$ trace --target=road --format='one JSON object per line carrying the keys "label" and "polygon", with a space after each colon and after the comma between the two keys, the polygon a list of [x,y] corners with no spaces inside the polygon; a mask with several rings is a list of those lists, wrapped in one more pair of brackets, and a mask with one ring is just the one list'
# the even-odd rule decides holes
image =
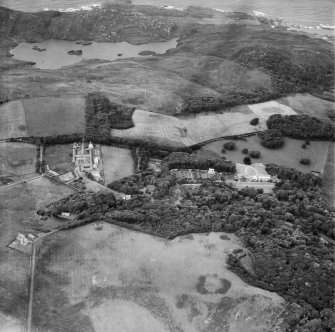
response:
{"label": "road", "polygon": [[36,239],[32,242],[32,253],[30,259],[30,274],[29,281],[30,279],[29,292],[29,298],[27,312],[27,317],[26,330],[27,332],[31,332],[32,314],[33,297],[34,289],[35,265],[36,267],[36,243],[41,239],[45,237],[53,234],[60,230],[61,229],[57,229],[57,230],[52,231],[41,236]]}
{"label": "road", "polygon": [[1,185],[0,190],[3,189],[16,185],[23,183],[27,183],[28,181],[32,181],[38,179],[42,177],[42,175],[28,179],[21,180],[13,183],[7,184],[9,185],[2,186]]}

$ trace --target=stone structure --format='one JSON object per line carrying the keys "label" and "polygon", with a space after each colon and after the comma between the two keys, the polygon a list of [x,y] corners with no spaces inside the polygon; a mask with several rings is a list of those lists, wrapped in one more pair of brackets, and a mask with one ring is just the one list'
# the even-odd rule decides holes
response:
{"label": "stone structure", "polygon": [[95,149],[91,141],[87,147],[84,142],[80,143],[73,143],[73,152],[72,161],[77,169],[81,172],[87,172],[91,174],[96,181],[101,181],[100,170],[101,161],[100,158],[100,153],[99,149]]}

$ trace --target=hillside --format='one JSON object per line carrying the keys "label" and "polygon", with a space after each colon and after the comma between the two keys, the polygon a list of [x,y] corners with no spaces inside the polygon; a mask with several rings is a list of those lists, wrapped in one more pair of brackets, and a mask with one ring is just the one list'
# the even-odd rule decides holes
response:
{"label": "hillside", "polygon": [[[182,11],[143,6],[113,4],[99,9],[69,13],[50,12],[30,13],[22,13],[0,7],[1,34],[6,37],[0,43],[1,71],[0,84],[2,100],[14,100],[27,97],[58,96],[101,91],[110,97],[113,101],[155,112],[173,114],[184,112],[198,112],[214,110],[235,105],[260,102],[287,95],[293,92],[307,92],[318,93],[330,89],[333,82],[333,62],[334,52],[331,43],[294,32],[271,28],[267,22],[260,23],[247,17],[194,8]],[[24,40],[32,42],[53,38],[71,40],[81,39],[112,42],[127,41],[134,44],[168,40],[174,37],[179,37],[179,42],[176,49],[168,50],[166,54],[149,57],[140,57],[115,61],[93,60],[86,60],[74,65],[55,70],[40,70],[27,63],[10,58],[7,53],[18,43]]]}

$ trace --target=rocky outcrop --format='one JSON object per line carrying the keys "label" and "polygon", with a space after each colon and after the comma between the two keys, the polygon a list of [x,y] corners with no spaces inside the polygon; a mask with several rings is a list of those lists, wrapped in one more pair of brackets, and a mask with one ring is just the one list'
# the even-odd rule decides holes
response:
{"label": "rocky outcrop", "polygon": [[72,55],[82,55],[83,51],[82,53],[82,50],[71,50],[67,52],[67,54]]}
{"label": "rocky outcrop", "polygon": [[40,52],[45,51],[46,51],[46,48],[42,48],[38,46],[37,47],[36,45],[32,47],[32,49]]}
{"label": "rocky outcrop", "polygon": [[92,45],[92,42],[90,41],[76,41],[75,44],[86,46]]}
{"label": "rocky outcrop", "polygon": [[[164,41],[173,38],[177,29],[177,25],[164,16],[157,16],[153,17],[149,8],[147,13],[143,8],[139,12],[137,6],[129,4],[111,4],[106,5],[101,8],[95,8],[90,11],[66,12],[49,11],[34,13],[24,13],[0,7],[0,31],[6,36],[16,36],[30,42],[39,41],[51,38],[69,40],[91,40],[112,42],[127,41],[135,44],[139,44],[157,41]],[[90,42],[83,41],[81,45],[89,45]]]}
{"label": "rocky outcrop", "polygon": [[138,55],[145,56],[152,55],[156,55],[157,53],[153,51],[144,50],[144,51],[139,52]]}

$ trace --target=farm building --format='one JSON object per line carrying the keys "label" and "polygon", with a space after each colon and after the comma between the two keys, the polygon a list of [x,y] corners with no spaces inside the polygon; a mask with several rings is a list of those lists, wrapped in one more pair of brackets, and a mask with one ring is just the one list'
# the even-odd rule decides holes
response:
{"label": "farm building", "polygon": [[75,165],[76,169],[77,169],[81,172],[85,171],[91,174],[94,180],[99,181],[103,179],[100,174],[101,166],[101,162],[100,153],[99,149],[90,142],[86,148],[84,141],[81,143],[73,143],[72,161]]}

